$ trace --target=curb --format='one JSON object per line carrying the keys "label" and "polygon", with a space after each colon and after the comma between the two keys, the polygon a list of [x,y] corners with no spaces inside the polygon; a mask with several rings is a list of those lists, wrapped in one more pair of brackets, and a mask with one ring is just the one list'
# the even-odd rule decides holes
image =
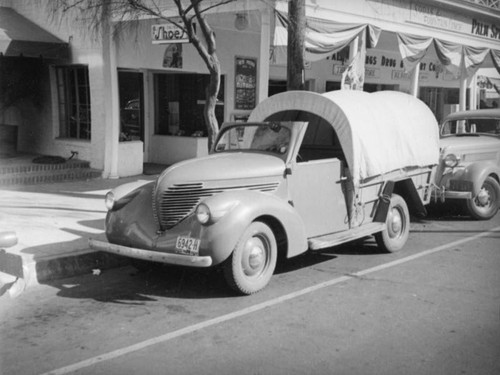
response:
{"label": "curb", "polygon": [[10,253],[5,250],[0,250],[0,272],[15,279],[23,282],[23,289],[41,284],[49,284],[54,280],[72,277],[90,273],[100,272],[102,270],[120,267],[130,264],[129,259],[118,255],[101,252],[87,248],[70,252],[63,255],[39,257],[31,257]]}

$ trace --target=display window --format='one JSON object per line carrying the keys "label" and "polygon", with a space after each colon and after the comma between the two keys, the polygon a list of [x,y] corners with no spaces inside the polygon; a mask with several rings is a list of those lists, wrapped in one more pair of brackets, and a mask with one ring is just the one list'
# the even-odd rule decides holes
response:
{"label": "display window", "polygon": [[[205,103],[205,90],[209,82],[209,75],[203,74],[154,74],[155,112],[155,134],[162,135],[187,136],[207,136],[207,127],[205,121],[203,112]],[[224,120],[224,76],[221,76],[221,83],[215,113],[217,119],[220,125]]]}

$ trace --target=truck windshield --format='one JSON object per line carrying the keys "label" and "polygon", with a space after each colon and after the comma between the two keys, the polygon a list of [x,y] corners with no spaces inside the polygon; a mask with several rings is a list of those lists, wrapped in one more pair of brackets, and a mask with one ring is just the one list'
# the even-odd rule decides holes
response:
{"label": "truck windshield", "polygon": [[289,148],[292,132],[289,124],[272,123],[246,124],[229,126],[223,130],[215,147],[215,152],[238,151],[261,151],[277,154],[281,156],[286,154]]}
{"label": "truck windshield", "polygon": [[498,135],[500,134],[500,119],[488,118],[471,118],[467,119],[450,120],[444,123],[441,128],[441,136],[458,135],[477,135],[481,134]]}

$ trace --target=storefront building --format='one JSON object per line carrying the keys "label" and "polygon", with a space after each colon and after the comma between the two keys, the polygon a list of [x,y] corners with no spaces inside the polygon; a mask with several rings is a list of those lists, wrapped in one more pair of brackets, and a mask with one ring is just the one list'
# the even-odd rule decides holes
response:
{"label": "storefront building", "polygon": [[[184,40],[181,31],[162,19],[146,18],[136,21],[114,20],[108,32],[96,34],[89,32],[76,13],[65,14],[63,22],[55,22],[44,7],[26,0],[12,1],[0,0],[0,15],[12,12],[48,33],[44,41],[35,41],[39,50],[29,57],[23,43],[19,43],[21,51],[2,47],[3,61],[22,58],[41,69],[40,95],[35,106],[33,98],[18,100],[0,113],[0,124],[17,127],[17,151],[66,156],[76,151],[80,159],[90,161],[93,168],[102,170],[105,179],[141,174],[144,162],[167,164],[207,154],[207,137],[202,112],[205,98],[204,89],[208,80],[208,71],[194,47]],[[411,93],[426,102],[439,120],[452,111],[497,103],[500,78],[500,9],[497,3],[461,1],[357,0],[348,1],[306,0],[306,63],[303,76],[308,90],[322,92],[340,89],[355,81],[366,91],[395,90]],[[219,122],[244,120],[259,101],[274,93],[286,90],[286,1],[266,2],[245,0],[213,8],[206,18],[216,32],[217,52],[222,68],[222,81],[216,112]],[[53,42],[62,53],[50,55],[39,48]],[[166,5],[164,15],[173,18],[177,16],[175,7]],[[119,29],[118,38],[112,33]]]}

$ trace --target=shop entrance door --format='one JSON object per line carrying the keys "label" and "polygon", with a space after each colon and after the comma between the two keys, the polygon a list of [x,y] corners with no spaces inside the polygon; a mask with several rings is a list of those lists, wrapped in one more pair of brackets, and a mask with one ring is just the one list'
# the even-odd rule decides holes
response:
{"label": "shop entrance door", "polygon": [[118,76],[120,107],[120,122],[121,126],[120,131],[120,141],[127,141],[140,140],[144,142],[144,106],[143,99],[144,95],[143,82],[143,73],[130,71],[119,71]]}

